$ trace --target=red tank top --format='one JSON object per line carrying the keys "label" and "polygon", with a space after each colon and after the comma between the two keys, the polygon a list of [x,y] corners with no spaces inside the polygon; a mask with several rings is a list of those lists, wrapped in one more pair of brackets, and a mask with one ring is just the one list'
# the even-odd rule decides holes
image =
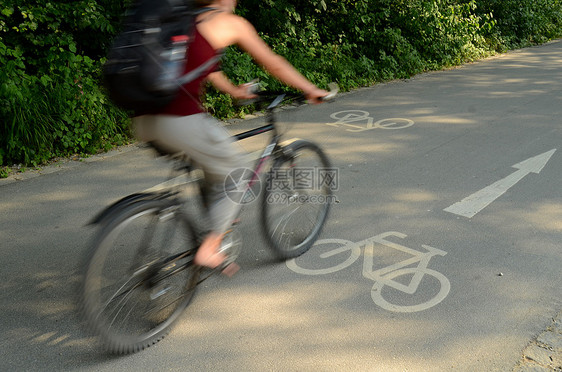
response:
{"label": "red tank top", "polygon": [[[161,114],[184,116],[206,112],[201,103],[201,97],[203,93],[204,83],[208,75],[218,69],[219,61],[217,63],[210,67],[196,79],[191,82],[184,85],[175,99],[167,106],[162,110]],[[187,62],[185,70],[186,73],[198,67],[220,53],[213,49],[206,39],[196,29],[193,40],[190,45],[187,52]]]}

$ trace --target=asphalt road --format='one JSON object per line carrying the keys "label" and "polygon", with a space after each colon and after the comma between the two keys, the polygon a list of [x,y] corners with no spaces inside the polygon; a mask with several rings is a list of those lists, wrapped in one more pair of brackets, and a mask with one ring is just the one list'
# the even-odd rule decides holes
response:
{"label": "asphalt road", "polygon": [[[60,165],[7,180],[0,180],[0,289],[0,371],[183,371],[187,370],[300,371],[510,371],[521,359],[525,347],[548,327],[562,308],[562,198],[561,194],[562,154],[562,42],[558,41],[539,47],[529,48],[454,69],[421,75],[409,80],[392,82],[342,95],[333,103],[283,111],[279,117],[289,126],[287,136],[311,139],[323,145],[338,172],[337,202],[317,247],[295,262],[275,263],[255,224],[256,204],[247,206],[240,229],[244,237],[244,250],[238,261],[243,269],[232,279],[217,277],[205,282],[177,327],[160,343],[140,353],[123,357],[108,356],[83,327],[76,313],[77,269],[94,231],[85,225],[96,212],[119,198],[162,182],[167,174],[166,162],[135,146],[100,157]],[[234,132],[260,124],[259,118],[230,125]],[[320,258],[321,253],[340,248],[329,258]],[[256,149],[260,141],[245,144],[249,151]]]}

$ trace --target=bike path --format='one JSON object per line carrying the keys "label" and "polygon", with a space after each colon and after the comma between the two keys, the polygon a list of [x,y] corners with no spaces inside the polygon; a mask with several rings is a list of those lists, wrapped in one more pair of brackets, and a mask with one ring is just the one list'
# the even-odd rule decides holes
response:
{"label": "bike path", "polygon": [[[245,246],[239,261],[243,270],[231,280],[218,277],[206,282],[176,329],[161,343],[137,355],[122,357],[105,356],[76,318],[75,289],[79,275],[77,268],[93,231],[83,226],[100,209],[123,196],[161,183],[167,173],[166,162],[153,159],[149,151],[133,149],[98,161],[88,161],[20,182],[0,183],[2,264],[0,370],[13,370],[309,370],[438,371],[452,369],[498,371],[512,370],[526,354],[523,368],[560,364],[559,319],[552,321],[562,307],[560,265],[561,209],[560,188],[560,118],[562,43],[556,42],[450,70],[422,75],[410,80],[388,83],[342,95],[334,104],[290,109],[281,115],[291,135],[315,140],[323,145],[339,172],[338,202],[321,238],[357,242],[385,233],[390,244],[379,244],[370,252],[361,245],[359,257],[347,267],[324,275],[306,276],[274,261],[255,224],[256,205],[248,205],[241,225]],[[406,308],[427,302],[440,293],[443,283],[427,269],[442,274],[451,283],[447,295],[429,309],[402,313],[386,309],[373,300],[373,287],[382,283],[407,285],[417,271],[371,274],[409,259],[407,252],[395,249],[398,245],[424,253],[424,244],[447,253],[431,257],[413,295],[385,285],[377,289],[388,303]],[[531,172],[471,218],[444,211],[449,207],[521,170],[512,166],[554,150],[539,173]],[[296,262],[300,265],[335,266],[344,256],[320,259],[320,246]],[[234,125],[233,131],[255,125],[258,119]],[[374,267],[367,268],[370,253]],[[245,144],[250,151],[258,144]]]}

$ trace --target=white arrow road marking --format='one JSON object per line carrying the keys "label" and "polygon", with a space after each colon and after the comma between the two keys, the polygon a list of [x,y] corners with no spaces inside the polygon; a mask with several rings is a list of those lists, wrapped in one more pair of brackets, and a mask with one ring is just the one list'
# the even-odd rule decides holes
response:
{"label": "white arrow road marking", "polygon": [[516,184],[530,173],[540,173],[556,150],[554,149],[539,155],[531,158],[512,166],[518,170],[505,178],[496,182],[489,186],[444,209],[444,211],[469,218],[471,218],[482,210]]}

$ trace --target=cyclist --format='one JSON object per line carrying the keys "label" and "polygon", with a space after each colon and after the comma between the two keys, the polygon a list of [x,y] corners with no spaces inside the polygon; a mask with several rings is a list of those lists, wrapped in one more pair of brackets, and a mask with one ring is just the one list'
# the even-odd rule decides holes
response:
{"label": "cyclist", "polygon": [[[244,152],[217,120],[205,112],[200,99],[205,81],[210,82],[213,86],[237,99],[249,99],[254,97],[246,84],[235,86],[219,68],[218,64],[209,69],[196,80],[183,86],[177,98],[159,114],[140,116],[133,120],[137,135],[142,141],[153,142],[171,152],[185,152],[203,169],[210,193],[208,205],[211,231],[204,239],[195,257],[195,264],[211,268],[217,268],[223,263],[226,257],[219,249],[224,234],[229,229],[241,207],[226,197],[225,188],[236,186],[224,183],[231,171],[244,166]],[[214,9],[201,14],[196,18],[196,31],[188,52],[186,70],[190,70],[204,63],[230,45],[237,45],[252,56],[264,69],[284,83],[302,91],[310,102],[317,103],[329,92],[318,88],[304,77],[286,60],[273,52],[259,36],[253,26],[245,19],[233,13],[238,0],[196,0],[198,7],[209,7]]]}

